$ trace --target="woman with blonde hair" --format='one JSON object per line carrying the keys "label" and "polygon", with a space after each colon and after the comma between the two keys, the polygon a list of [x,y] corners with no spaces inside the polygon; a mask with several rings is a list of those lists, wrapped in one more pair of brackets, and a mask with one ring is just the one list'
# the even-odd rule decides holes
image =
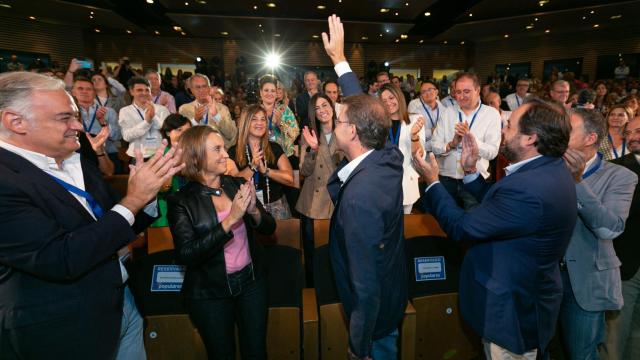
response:
{"label": "woman with blonde hair", "polygon": [[293,186],[293,171],[290,163],[280,144],[269,140],[267,111],[261,105],[249,105],[243,111],[238,125],[239,132],[236,146],[232,146],[229,150],[229,157],[234,160],[237,168],[236,175],[249,180],[253,179],[258,198],[270,214],[277,219],[286,219],[291,217],[291,211],[284,195],[284,186]]}
{"label": "woman with blonde hair", "polygon": [[632,118],[630,110],[623,105],[619,104],[611,107],[606,117],[607,137],[602,140],[599,150],[605,160],[613,160],[623,156],[630,152],[626,145],[626,141],[623,134],[627,124]]}

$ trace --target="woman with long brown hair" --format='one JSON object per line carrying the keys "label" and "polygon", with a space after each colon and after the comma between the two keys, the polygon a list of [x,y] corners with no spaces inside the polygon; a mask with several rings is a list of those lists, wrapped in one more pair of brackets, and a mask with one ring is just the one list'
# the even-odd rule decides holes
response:
{"label": "woman with long brown hair", "polygon": [[291,212],[284,195],[284,186],[293,186],[293,171],[290,163],[280,144],[269,140],[267,111],[261,105],[250,105],[243,110],[238,126],[239,132],[236,146],[232,146],[229,150],[229,157],[235,161],[238,171],[236,176],[241,176],[248,180],[253,179],[255,185],[258,198],[270,214],[277,219],[291,218]]}
{"label": "woman with long brown hair", "polygon": [[630,110],[621,104],[611,106],[606,118],[607,132],[607,136],[601,143],[599,150],[605,160],[612,160],[623,156],[630,152],[626,145],[626,141],[623,134],[627,123],[632,119]]}

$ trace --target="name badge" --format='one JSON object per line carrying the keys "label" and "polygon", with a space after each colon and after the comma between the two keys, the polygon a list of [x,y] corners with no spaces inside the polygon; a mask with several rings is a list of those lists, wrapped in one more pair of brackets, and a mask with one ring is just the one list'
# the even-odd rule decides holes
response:
{"label": "name badge", "polygon": [[154,265],[152,275],[151,287],[150,292],[180,292],[184,280],[185,266],[177,265]]}
{"label": "name badge", "polygon": [[415,271],[415,275],[416,281],[425,281],[444,280],[446,279],[445,260],[443,256],[436,256],[434,257],[422,257],[414,258]]}

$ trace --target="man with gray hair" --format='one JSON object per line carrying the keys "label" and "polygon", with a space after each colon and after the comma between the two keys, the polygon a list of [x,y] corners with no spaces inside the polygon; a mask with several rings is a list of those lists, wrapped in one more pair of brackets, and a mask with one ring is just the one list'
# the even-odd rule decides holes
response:
{"label": "man with gray hair", "polygon": [[308,110],[309,102],[311,98],[318,92],[318,87],[319,81],[317,73],[313,71],[309,70],[304,73],[304,84],[305,88],[303,92],[298,95],[295,99],[295,106],[296,114],[298,118],[298,124],[300,129],[304,128],[304,127],[309,125]]}
{"label": "man with gray hair", "polygon": [[[115,359],[118,348],[124,348],[120,336],[123,313],[135,308],[131,294],[124,283],[126,274],[117,256],[117,250],[130,243],[157,215],[157,206],[154,199],[160,187],[184,166],[178,164],[180,152],[172,149],[165,156],[161,148],[146,164],[138,151],[138,165],[132,167],[126,195],[122,199],[106,184],[97,168],[76,153],[80,146],[78,137],[82,129],[77,107],[60,79],[32,73],[15,72],[0,75],[0,205],[0,232],[4,235],[0,244],[0,323],[0,353],[3,359]],[[145,357],[141,335],[136,346],[143,351],[140,357],[127,355],[129,359]]]}
{"label": "man with gray hair", "polygon": [[599,145],[606,134],[605,122],[602,116],[593,110],[577,109],[571,112],[571,132],[569,146],[564,155],[564,159],[574,178],[577,197],[578,218],[570,242],[560,266],[564,292],[559,319],[563,339],[569,359],[598,359],[598,345],[603,342],[605,333],[605,310],[619,310],[623,304],[621,289],[620,263],[613,246],[613,239],[623,233],[628,215],[634,190],[638,180],[633,172],[623,167],[603,160],[601,155],[597,153]]}
{"label": "man with gray hair", "polygon": [[205,75],[197,73],[190,77],[187,84],[192,93],[195,97],[195,101],[180,106],[178,112],[182,115],[190,119],[193,125],[204,125],[211,126],[217,130],[223,138],[225,145],[225,150],[236,144],[238,130],[235,123],[232,119],[228,108],[223,104],[216,101],[211,95],[211,86],[209,78]]}

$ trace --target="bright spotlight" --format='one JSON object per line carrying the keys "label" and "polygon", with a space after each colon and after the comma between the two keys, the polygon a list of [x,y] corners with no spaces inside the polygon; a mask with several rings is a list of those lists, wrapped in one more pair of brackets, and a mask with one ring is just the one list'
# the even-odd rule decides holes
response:
{"label": "bright spotlight", "polygon": [[385,67],[389,67],[389,62],[387,61],[385,61],[384,64]]}
{"label": "bright spotlight", "polygon": [[279,67],[280,63],[280,56],[274,53],[271,53],[266,56],[265,62],[266,66],[272,69]]}

